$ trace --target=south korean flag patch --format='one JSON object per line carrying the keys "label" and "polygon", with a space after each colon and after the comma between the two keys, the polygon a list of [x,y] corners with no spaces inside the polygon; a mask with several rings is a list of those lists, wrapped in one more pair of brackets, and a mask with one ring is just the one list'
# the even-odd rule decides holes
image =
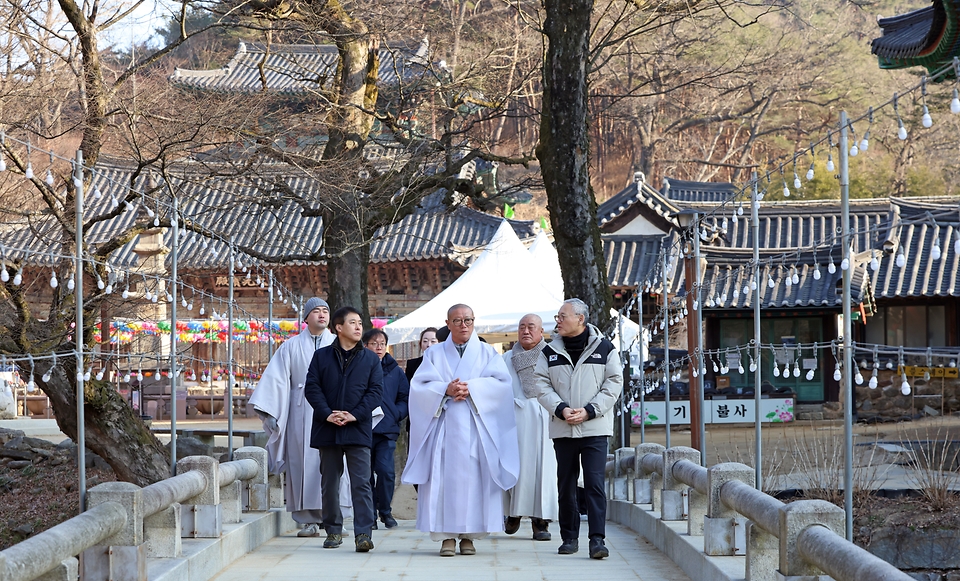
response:
{"label": "south korean flag patch", "polygon": [[558,360],[558,355],[554,354],[548,356],[548,362],[554,362]]}

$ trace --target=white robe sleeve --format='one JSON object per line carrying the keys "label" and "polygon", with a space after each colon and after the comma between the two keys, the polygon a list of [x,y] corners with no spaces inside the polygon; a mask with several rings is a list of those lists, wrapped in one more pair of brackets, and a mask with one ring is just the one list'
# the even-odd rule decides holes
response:
{"label": "white robe sleeve", "polygon": [[267,444],[269,471],[273,473],[281,473],[284,469],[285,427],[289,410],[291,371],[291,363],[289,358],[291,350],[292,339],[280,345],[264,372],[248,402],[256,409],[276,418],[280,429],[270,434]]}

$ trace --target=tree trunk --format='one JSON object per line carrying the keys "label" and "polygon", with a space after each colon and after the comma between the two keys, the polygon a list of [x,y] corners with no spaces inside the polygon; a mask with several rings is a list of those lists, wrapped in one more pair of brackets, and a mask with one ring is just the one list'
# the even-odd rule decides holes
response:
{"label": "tree trunk", "polygon": [[[90,450],[103,458],[111,467],[119,479],[143,487],[169,476],[169,455],[167,451],[109,382],[92,379],[84,383],[85,444]],[[52,362],[38,363],[35,378],[38,385],[49,398],[60,430],[76,443],[78,438],[76,383],[76,361],[72,345],[69,351],[61,352],[60,362],[51,372],[50,381],[44,382],[41,378]]]}
{"label": "tree trunk", "polygon": [[612,304],[599,229],[596,219],[596,201],[589,181],[588,96],[587,74],[592,0],[545,0],[544,34],[549,38],[543,69],[543,99],[540,142],[536,152],[541,164],[549,211],[561,267],[565,296],[580,298],[590,307],[590,321],[605,330],[610,321],[609,310]]}
{"label": "tree trunk", "polygon": [[360,310],[365,321],[369,321],[368,292],[367,288],[369,253],[369,245],[364,242],[362,233],[355,223],[351,222],[351,216],[339,216],[324,214],[324,249],[326,254],[332,256],[327,261],[327,277],[330,289],[327,299],[332,311],[345,306],[351,306]]}

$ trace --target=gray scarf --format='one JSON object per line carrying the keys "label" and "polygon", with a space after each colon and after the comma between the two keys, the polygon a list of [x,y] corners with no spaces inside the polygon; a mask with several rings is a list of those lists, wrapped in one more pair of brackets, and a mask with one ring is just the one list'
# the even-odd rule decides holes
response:
{"label": "gray scarf", "polygon": [[539,343],[529,350],[525,350],[519,342],[515,343],[512,349],[512,362],[514,369],[519,376],[523,393],[526,398],[535,398],[537,395],[534,372],[535,367],[543,349],[546,345],[546,341],[542,339]]}

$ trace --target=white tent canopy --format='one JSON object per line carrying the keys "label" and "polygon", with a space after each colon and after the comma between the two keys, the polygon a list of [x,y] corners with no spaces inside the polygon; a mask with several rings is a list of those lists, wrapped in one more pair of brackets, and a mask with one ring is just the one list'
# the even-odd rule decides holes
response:
{"label": "white tent canopy", "polygon": [[[524,246],[508,222],[503,221],[491,241],[464,274],[430,301],[406,316],[384,327],[391,344],[417,340],[420,332],[427,327],[441,327],[444,323],[449,306],[460,303],[469,305],[476,315],[475,330],[478,334],[509,333],[515,332],[520,318],[527,313],[536,313],[546,321],[552,320],[563,301],[562,284],[558,274],[555,281],[545,280],[546,270]],[[552,252],[556,272],[560,273],[555,251],[544,235],[543,240],[549,249],[541,248],[540,253]]]}

